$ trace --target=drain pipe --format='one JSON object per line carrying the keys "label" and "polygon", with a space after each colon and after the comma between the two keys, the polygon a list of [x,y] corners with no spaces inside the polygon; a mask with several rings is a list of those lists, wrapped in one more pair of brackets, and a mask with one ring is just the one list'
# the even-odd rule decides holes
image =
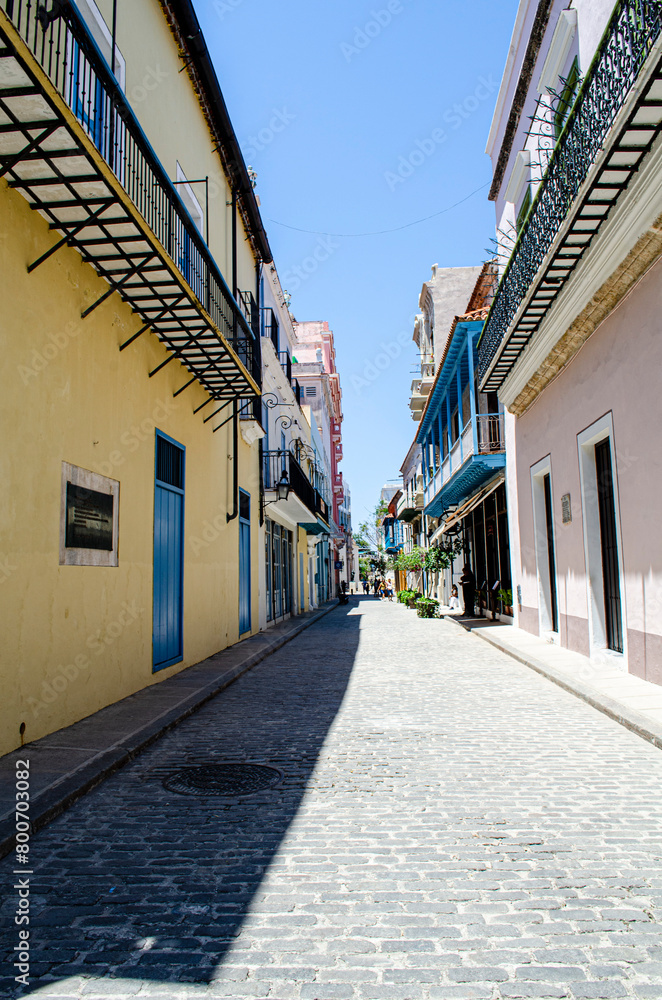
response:
{"label": "drain pipe", "polygon": [[[238,481],[238,403],[236,397],[233,401],[232,427],[233,445],[233,506],[232,513],[228,512],[226,517],[228,523],[238,517],[239,488]],[[231,265],[232,271],[232,293],[236,303],[237,295],[237,199],[235,184],[232,183],[231,221],[232,249]],[[236,348],[237,328],[236,315],[233,320],[233,347]]]}
{"label": "drain pipe", "polygon": [[227,522],[229,522],[238,516],[239,486],[238,481],[238,403],[236,399],[233,402],[232,426],[233,432],[233,510],[231,514],[229,511],[226,515]]}

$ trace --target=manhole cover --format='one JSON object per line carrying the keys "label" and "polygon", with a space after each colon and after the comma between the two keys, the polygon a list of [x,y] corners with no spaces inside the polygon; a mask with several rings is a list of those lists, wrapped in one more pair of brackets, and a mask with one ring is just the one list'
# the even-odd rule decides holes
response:
{"label": "manhole cover", "polygon": [[246,763],[225,763],[186,767],[165,778],[163,784],[166,789],[180,794],[233,796],[250,794],[270,788],[281,780],[282,772],[270,766]]}

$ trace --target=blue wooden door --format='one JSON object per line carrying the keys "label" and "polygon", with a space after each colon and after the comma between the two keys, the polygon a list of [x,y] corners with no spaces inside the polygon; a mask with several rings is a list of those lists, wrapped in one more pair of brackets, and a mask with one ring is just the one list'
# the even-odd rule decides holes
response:
{"label": "blue wooden door", "polygon": [[250,495],[240,489],[239,532],[239,633],[243,634],[251,629],[251,572],[250,549]]}
{"label": "blue wooden door", "polygon": [[183,526],[184,504],[184,448],[157,431],[154,519],[153,592],[153,670],[157,671],[182,660],[183,656]]}

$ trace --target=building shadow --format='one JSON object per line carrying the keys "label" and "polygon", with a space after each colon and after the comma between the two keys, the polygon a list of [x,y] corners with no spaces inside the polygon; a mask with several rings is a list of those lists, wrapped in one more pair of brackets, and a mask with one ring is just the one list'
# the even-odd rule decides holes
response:
{"label": "building shadow", "polygon": [[[30,987],[16,990],[20,996],[76,976],[92,980],[84,995],[94,997],[93,981],[106,977],[154,982],[209,983],[237,935],[267,873],[272,881],[282,870],[273,861],[300,808],[326,737],[343,700],[357,653],[362,597],[354,596],[281,648],[37,834],[32,843],[30,950]],[[244,797],[226,798],[213,794],[180,794],[165,787],[169,776],[186,766],[224,762],[250,762],[277,768],[283,776],[276,786]],[[6,944],[9,955],[16,937],[12,914],[5,908]],[[318,876],[297,870],[295,874],[304,892]],[[1,863],[11,887],[13,860],[10,856]],[[6,958],[5,970],[11,969],[13,958]]]}

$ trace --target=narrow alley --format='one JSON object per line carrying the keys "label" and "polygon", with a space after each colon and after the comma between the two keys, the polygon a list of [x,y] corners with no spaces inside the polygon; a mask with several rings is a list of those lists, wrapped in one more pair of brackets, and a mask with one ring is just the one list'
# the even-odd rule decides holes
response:
{"label": "narrow alley", "polygon": [[[278,998],[282,1000],[501,1000],[507,998],[659,998],[662,994],[662,833],[662,753],[562,689],[448,621],[420,619],[400,605],[361,598],[336,608],[242,678],[32,838],[31,989],[25,994],[51,998]],[[276,770],[271,788],[242,796],[194,793],[173,777],[185,767],[222,762],[265,765]],[[1,861],[5,883],[11,886],[13,857]],[[12,920],[14,900],[5,895],[5,916]]]}

